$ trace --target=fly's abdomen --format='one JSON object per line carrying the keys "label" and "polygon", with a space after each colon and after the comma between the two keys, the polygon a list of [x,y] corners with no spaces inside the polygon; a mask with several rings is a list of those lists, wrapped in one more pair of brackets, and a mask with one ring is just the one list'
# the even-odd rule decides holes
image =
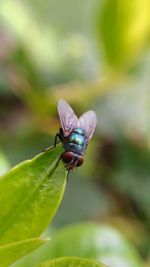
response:
{"label": "fly's abdomen", "polygon": [[72,143],[82,146],[84,146],[85,142],[85,137],[84,136],[77,133],[74,133],[74,132],[70,135],[69,140],[69,142]]}
{"label": "fly's abdomen", "polygon": [[65,149],[69,151],[69,150],[77,154],[82,154],[80,155],[84,154],[84,153],[86,146],[86,141],[85,136],[75,132],[72,132],[68,139],[68,141],[65,145]]}

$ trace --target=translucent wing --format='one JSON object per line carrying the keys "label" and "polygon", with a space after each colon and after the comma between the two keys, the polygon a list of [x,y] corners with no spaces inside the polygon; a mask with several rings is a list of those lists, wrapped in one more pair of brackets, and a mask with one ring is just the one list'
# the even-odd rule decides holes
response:
{"label": "translucent wing", "polygon": [[96,115],[94,111],[88,111],[85,113],[79,118],[78,125],[80,127],[83,129],[87,138],[87,142],[88,144],[94,132],[97,122],[97,120]]}
{"label": "translucent wing", "polygon": [[73,130],[78,127],[78,119],[76,115],[75,114],[72,109],[67,102],[63,100],[59,100],[58,105],[58,112],[61,124],[61,126],[63,130],[64,136],[68,136],[71,132]]}

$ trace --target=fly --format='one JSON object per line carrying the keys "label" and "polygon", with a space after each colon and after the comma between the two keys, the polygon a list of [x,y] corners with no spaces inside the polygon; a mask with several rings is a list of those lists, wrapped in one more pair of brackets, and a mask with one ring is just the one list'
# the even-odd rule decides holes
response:
{"label": "fly", "polygon": [[63,100],[59,100],[58,107],[58,112],[61,124],[61,127],[55,138],[54,147],[60,141],[61,141],[64,147],[64,151],[61,156],[62,161],[64,162],[67,170],[69,171],[73,169],[82,165],[84,160],[83,157],[88,144],[94,132],[96,126],[97,120],[95,112],[91,110],[84,113],[81,117],[77,118],[77,117],[74,112],[70,106],[67,102]]}

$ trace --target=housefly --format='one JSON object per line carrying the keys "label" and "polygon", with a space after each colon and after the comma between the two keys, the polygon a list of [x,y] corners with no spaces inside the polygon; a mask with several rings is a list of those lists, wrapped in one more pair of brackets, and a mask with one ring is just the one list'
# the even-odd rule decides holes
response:
{"label": "housefly", "polygon": [[62,160],[65,164],[67,170],[69,171],[73,169],[82,165],[84,160],[83,157],[84,154],[88,144],[94,132],[96,126],[97,120],[95,112],[91,110],[86,112],[80,117],[78,118],[70,106],[67,102],[63,100],[59,100],[58,105],[58,112],[60,120],[61,126],[59,133],[57,133],[55,138],[54,147],[60,140],[62,143],[65,151],[62,153],[61,158]]}

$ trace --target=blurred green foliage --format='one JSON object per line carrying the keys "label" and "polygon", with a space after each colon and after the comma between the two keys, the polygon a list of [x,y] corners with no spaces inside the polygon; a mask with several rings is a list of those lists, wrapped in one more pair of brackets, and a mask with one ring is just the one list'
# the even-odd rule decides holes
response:
{"label": "blurred green foliage", "polygon": [[126,241],[124,237],[117,231],[112,227],[99,224],[89,223],[83,223],[81,224],[73,224],[70,226],[65,227],[57,232],[52,234],[52,240],[34,252],[20,260],[14,267],[23,266],[21,267],[30,266],[36,266],[37,263],[45,261],[49,259],[64,257],[74,257],[94,259],[100,262],[104,262],[109,266],[127,266],[138,267],[142,266],[139,257],[134,248],[130,243]]}
{"label": "blurred green foliage", "polygon": [[[93,109],[97,112],[98,122],[96,133],[87,150],[83,167],[70,174],[66,192],[60,208],[53,222],[53,229],[76,222],[83,221],[102,222],[113,226],[132,243],[144,266],[149,266],[150,258],[150,197],[149,193],[150,183],[150,100],[149,86],[150,54],[149,43],[150,21],[149,0],[143,0],[142,5],[140,0],[129,1],[111,0],[86,0],[78,1],[65,0],[61,2],[56,0],[47,1],[23,0],[1,0],[0,5],[0,174],[4,172],[11,166],[33,156],[53,144],[54,137],[60,126],[57,115],[57,100],[63,98],[71,104],[78,115],[89,109]],[[44,252],[38,250],[38,258]],[[113,266],[113,258],[108,265]],[[123,267],[121,263],[117,267]],[[132,267],[131,263],[127,265]]]}
{"label": "blurred green foliage", "polygon": [[98,11],[102,14],[98,16],[99,21],[97,22],[99,42],[103,42],[103,45],[108,62],[115,68],[119,71],[126,70],[134,65],[146,46],[148,41],[149,35],[150,21],[149,14],[150,4],[149,0],[144,0],[141,6],[141,2],[137,0],[130,1],[128,0],[124,1],[118,0],[105,0],[104,6],[101,11],[99,7]]}

